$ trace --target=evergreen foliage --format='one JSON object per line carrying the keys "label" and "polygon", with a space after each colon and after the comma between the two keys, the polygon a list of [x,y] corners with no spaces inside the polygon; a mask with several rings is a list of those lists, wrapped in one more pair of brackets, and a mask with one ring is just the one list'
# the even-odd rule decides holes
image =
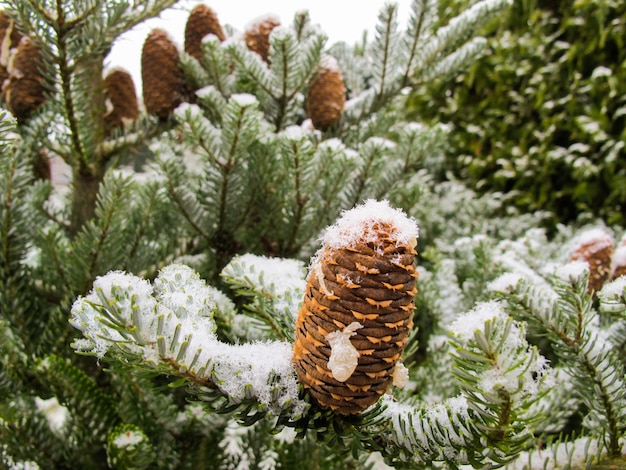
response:
{"label": "evergreen foliage", "polygon": [[[612,242],[609,251],[580,250],[586,261],[570,262],[579,242],[586,248],[595,241],[583,227],[563,226],[553,239],[537,226],[548,217],[543,213],[522,214],[504,204],[501,193],[476,194],[448,173],[445,157],[452,128],[440,123],[429,125],[405,121],[405,92],[441,76],[455,76],[476,60],[486,42],[476,32],[511,6],[508,0],[480,0],[441,27],[437,1],[415,0],[406,30],[397,23],[397,5],[382,8],[373,42],[331,45],[303,11],[288,25],[257,29],[256,46],[268,40],[267,57],[256,52],[230,27],[202,39],[200,46],[167,53],[185,79],[153,83],[143,100],[176,96],[185,102],[159,116],[123,114],[103,76],[103,61],[118,35],[174,3],[170,1],[8,0],[1,2],[9,22],[36,45],[45,101],[14,93],[0,112],[0,465],[9,468],[377,468],[533,467],[623,463],[625,321],[626,285],[618,273],[621,229],[601,226]],[[357,262],[363,254],[351,244],[350,268],[387,289],[390,300],[365,295],[369,308],[384,309],[401,296],[416,325],[393,352],[404,349],[403,368],[394,364],[394,385],[373,407],[345,416],[317,405],[297,377],[293,362],[294,327],[310,278],[315,277],[324,296],[333,297],[319,272],[308,273],[307,262],[318,250],[325,226],[353,217],[355,207],[393,207],[390,213],[371,214],[375,230],[353,229],[352,237],[376,234],[388,242],[404,230],[412,234],[402,245],[411,252],[419,224],[418,293],[408,283],[394,284],[371,246],[367,265]],[[308,94],[322,66],[331,68],[336,82],[317,88],[336,87],[341,75],[347,95],[335,103],[341,118],[319,130],[314,128]],[[34,170],[51,161],[63,161],[72,173],[69,186]],[[389,263],[415,280],[415,273],[391,247]],[[399,327],[390,320],[367,339],[376,344],[392,341],[380,331]],[[344,286],[340,305],[352,305],[350,278],[337,276]],[[164,31],[143,62],[159,61],[158,43],[169,42]],[[16,98],[37,106],[14,119]],[[610,277],[598,293],[590,288],[590,279],[604,279]],[[217,16],[204,13],[214,27]]]}

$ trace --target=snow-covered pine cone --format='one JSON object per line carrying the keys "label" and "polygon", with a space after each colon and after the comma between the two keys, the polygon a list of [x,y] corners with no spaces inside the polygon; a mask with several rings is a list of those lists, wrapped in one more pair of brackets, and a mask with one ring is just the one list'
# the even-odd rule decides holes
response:
{"label": "snow-covered pine cone", "polygon": [[186,23],[184,37],[185,37],[184,48],[186,52],[198,60],[201,60],[202,54],[201,44],[204,37],[210,34],[215,35],[220,41],[224,41],[226,36],[218,19],[214,11],[206,5],[201,4],[192,9]]}
{"label": "snow-covered pine cone", "polygon": [[123,127],[124,123],[137,120],[139,117],[139,110],[137,97],[134,83],[131,75],[125,70],[118,68],[110,71],[106,76],[104,80],[105,94],[107,109],[105,116],[105,123],[107,132],[111,132],[113,129]]}
{"label": "snow-covered pine cone", "polygon": [[342,415],[355,414],[374,404],[392,384],[402,386],[406,378],[406,368],[399,362],[412,326],[417,273],[415,267],[415,261],[418,230],[415,222],[383,202],[369,201],[363,205],[345,213],[341,219],[325,233],[322,246],[312,263],[306,286],[304,301],[297,318],[294,351],[294,363],[299,379],[319,406]]}
{"label": "snow-covered pine cone", "polygon": [[16,49],[11,55],[7,65],[8,77],[4,82],[2,88],[3,98],[8,108],[17,118],[19,123],[29,118],[31,114],[45,102],[45,79],[41,72],[43,58],[39,47],[26,37],[22,37]]}
{"label": "snow-covered pine cone", "polygon": [[248,49],[256,53],[267,63],[269,59],[270,44],[269,39],[270,35],[274,28],[280,26],[280,21],[275,15],[265,15],[255,19],[247,25],[244,36],[245,43]]}
{"label": "snow-covered pine cone", "polygon": [[151,31],[143,45],[141,58],[143,91],[143,99],[147,112],[164,120],[168,118],[172,111],[185,100],[188,94],[183,72],[179,64],[179,53],[177,47],[166,31],[158,28]]}
{"label": "snow-covered pine cone", "polygon": [[582,261],[587,262],[589,269],[589,284],[588,288],[589,292],[598,292],[611,275],[611,269],[614,246],[614,241],[610,234],[603,230],[599,229],[591,229],[585,232],[580,236],[575,250],[569,261]]}
{"label": "snow-covered pine cone", "polygon": [[326,130],[339,122],[344,110],[346,98],[346,91],[342,73],[335,59],[330,56],[325,56],[319,64],[319,68],[308,89],[307,98],[307,114],[315,127],[321,130]]}

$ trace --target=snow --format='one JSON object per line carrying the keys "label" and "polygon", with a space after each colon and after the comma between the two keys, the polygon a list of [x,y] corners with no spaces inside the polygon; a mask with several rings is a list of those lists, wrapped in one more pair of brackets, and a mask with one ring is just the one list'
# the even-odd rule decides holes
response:
{"label": "snow", "polygon": [[254,95],[247,93],[241,93],[237,94],[233,94],[230,98],[230,100],[236,102],[239,106],[244,107],[250,106],[258,104],[258,100]]}
{"label": "snow", "polygon": [[622,276],[614,280],[605,284],[598,294],[599,298],[602,302],[618,302],[623,303],[625,298],[626,282],[626,276]]}
{"label": "snow", "polygon": [[459,316],[449,327],[450,332],[460,339],[467,341],[473,339],[476,331],[483,331],[485,322],[493,320],[504,315],[501,304],[495,301],[478,303],[474,309],[466,313]]}
{"label": "snow", "polygon": [[135,431],[127,431],[123,433],[116,436],[113,440],[113,445],[118,448],[134,448],[138,444],[144,440],[144,436],[141,432]]}
{"label": "snow", "polygon": [[578,236],[577,240],[579,245],[594,245],[594,249],[598,250],[609,246],[613,246],[614,241],[612,237],[605,229],[598,227],[584,231],[581,235]]}
{"label": "snow", "polygon": [[341,70],[337,61],[333,56],[328,55],[324,55],[320,60],[319,67],[333,73],[341,73]]}
{"label": "snow", "polygon": [[392,228],[390,237],[396,240],[397,245],[404,245],[415,246],[419,235],[417,224],[414,219],[408,217],[403,211],[391,207],[388,201],[376,201],[370,199],[363,204],[343,213],[341,218],[333,225],[326,229],[321,240],[325,246],[332,249],[338,249],[354,247],[359,243],[369,243],[378,241],[378,234],[373,227],[379,224],[389,224]]}
{"label": "snow", "polygon": [[[244,267],[247,271],[247,275],[256,280],[258,285],[264,287],[270,287],[272,292],[277,296],[283,296],[289,292],[304,292],[306,272],[306,268],[303,262],[293,259],[272,257],[250,254],[244,254],[234,258],[230,263],[237,263]],[[224,271],[230,275],[235,276],[234,272],[227,267]]]}
{"label": "snow", "polygon": [[364,326],[357,322],[352,322],[341,331],[334,331],[328,334],[326,338],[331,348],[331,354],[328,362],[328,366],[334,378],[340,382],[345,382],[354,372],[358,364],[359,352],[350,341],[350,337],[355,335],[357,330]]}
{"label": "snow", "polygon": [[47,419],[51,430],[56,433],[60,432],[63,428],[69,416],[69,411],[65,406],[60,405],[56,397],[52,397],[48,399],[42,399],[38,397],[35,397],[35,403],[36,407]]}
{"label": "snow", "polygon": [[265,13],[267,14],[260,15],[251,20],[249,23],[247,23],[244,29],[251,32],[260,32],[260,27],[266,23],[273,23],[277,25],[281,23],[279,16],[273,13]]}
{"label": "snow", "polygon": [[511,293],[519,283],[522,277],[519,273],[505,273],[494,280],[487,285],[487,289],[494,292]]}
{"label": "snow", "polygon": [[291,140],[296,140],[296,141],[300,140],[305,137],[307,133],[305,129],[298,125],[293,125],[285,128],[280,134]]}
{"label": "snow", "polygon": [[620,244],[615,250],[612,257],[612,261],[613,269],[624,267],[626,266],[626,246]]}
{"label": "snow", "polygon": [[567,282],[575,282],[580,279],[589,272],[589,264],[585,261],[574,261],[564,265],[556,266],[554,272],[557,277]]}

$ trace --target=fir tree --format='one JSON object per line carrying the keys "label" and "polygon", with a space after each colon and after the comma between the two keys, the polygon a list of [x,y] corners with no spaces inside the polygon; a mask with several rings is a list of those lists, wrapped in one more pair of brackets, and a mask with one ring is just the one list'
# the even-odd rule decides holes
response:
{"label": "fir tree", "polygon": [[[622,461],[625,420],[624,363],[626,294],[616,228],[579,232],[570,227],[550,241],[538,226],[543,215],[508,212],[495,194],[477,197],[442,168],[448,126],[405,122],[402,91],[440,75],[458,73],[485,48],[475,30],[511,4],[504,0],[481,0],[440,28],[435,1],[413,0],[409,25],[400,28],[394,3],[382,8],[373,42],[331,45],[304,11],[284,26],[273,15],[256,19],[241,33],[219,23],[219,11],[201,5],[191,10],[182,49],[162,29],[149,33],[141,55],[143,96],[138,99],[129,73],[102,65],[118,36],[175,3],[169,0],[101,1],[7,0],[0,22],[4,107],[0,119],[0,460],[8,468],[377,468],[387,465],[412,468],[571,465]],[[63,160],[72,172],[69,188],[52,183],[46,170],[51,159]]]}

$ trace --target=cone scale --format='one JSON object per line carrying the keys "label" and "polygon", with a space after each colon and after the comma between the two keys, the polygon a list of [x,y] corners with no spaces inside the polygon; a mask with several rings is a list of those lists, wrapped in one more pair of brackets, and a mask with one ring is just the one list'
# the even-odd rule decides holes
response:
{"label": "cone scale", "polygon": [[326,232],[323,245],[312,264],[306,287],[304,300],[297,319],[294,349],[294,364],[300,381],[318,405],[342,415],[355,414],[376,403],[398,377],[397,368],[403,369],[399,362],[413,324],[414,297],[416,293],[415,249],[417,238],[417,228],[414,222],[385,203],[370,201],[348,212]]}

